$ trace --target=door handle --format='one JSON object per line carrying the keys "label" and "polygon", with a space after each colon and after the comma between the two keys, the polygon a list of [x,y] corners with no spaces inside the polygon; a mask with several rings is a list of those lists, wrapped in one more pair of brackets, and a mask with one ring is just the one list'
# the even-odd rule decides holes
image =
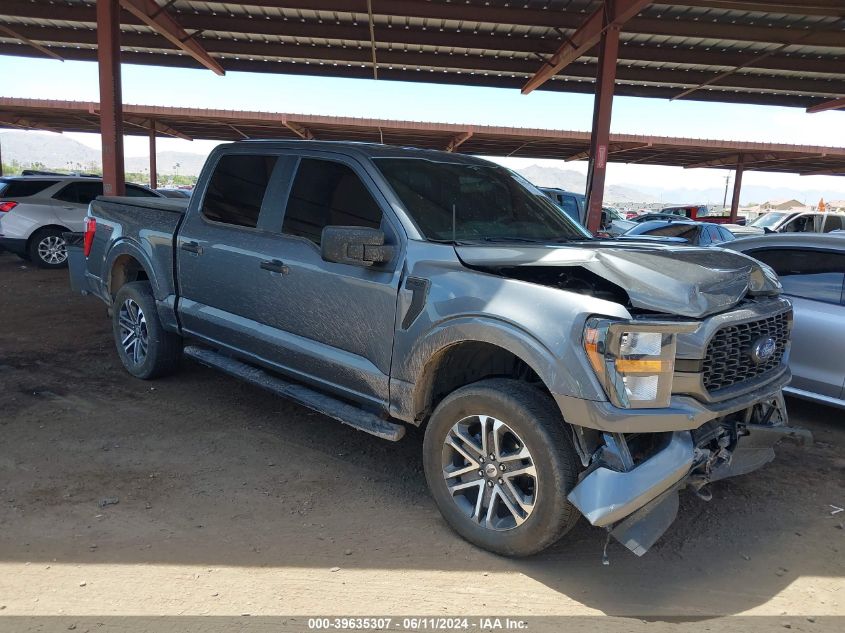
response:
{"label": "door handle", "polygon": [[267,261],[261,261],[260,268],[271,272],[279,273],[286,276],[289,272],[289,267],[279,260],[274,259]]}
{"label": "door handle", "polygon": [[183,242],[180,246],[181,249],[198,255],[202,253],[202,249],[197,242],[192,241],[188,242]]}

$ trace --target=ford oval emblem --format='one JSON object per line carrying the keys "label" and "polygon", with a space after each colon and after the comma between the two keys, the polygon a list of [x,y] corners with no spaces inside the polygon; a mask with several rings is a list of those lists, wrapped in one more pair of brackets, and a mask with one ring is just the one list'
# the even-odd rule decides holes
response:
{"label": "ford oval emblem", "polygon": [[759,364],[765,363],[775,354],[776,348],[776,341],[770,337],[761,338],[754,342],[749,352],[749,355],[754,363]]}

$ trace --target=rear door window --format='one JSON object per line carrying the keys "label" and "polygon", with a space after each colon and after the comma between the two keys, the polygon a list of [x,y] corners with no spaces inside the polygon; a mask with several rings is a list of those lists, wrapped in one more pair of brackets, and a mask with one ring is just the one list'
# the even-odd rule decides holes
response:
{"label": "rear door window", "polygon": [[300,161],[289,196],[283,220],[282,233],[302,237],[320,245],[323,228],[327,226],[352,226],[379,229],[382,221],[382,211],[375,199],[356,173],[349,166],[333,161],[305,158]]}
{"label": "rear door window", "polygon": [[216,165],[206,190],[201,209],[202,215],[209,220],[232,225],[253,228],[257,226],[263,200],[278,157],[270,155],[227,154],[221,157]]}
{"label": "rear door window", "polygon": [[827,214],[821,217],[823,218],[822,222],[823,232],[830,232],[836,230],[843,229],[843,216],[839,215],[831,214]]}
{"label": "rear door window", "polygon": [[0,197],[6,198],[19,197],[23,197],[35,195],[52,186],[58,184],[59,180],[10,180],[0,179]]}
{"label": "rear door window", "polygon": [[778,274],[786,294],[798,297],[834,304],[842,303],[845,284],[845,253],[795,249],[767,249],[747,252],[752,256],[771,266]]}
{"label": "rear door window", "polygon": [[102,181],[83,182],[82,181],[71,183],[59,191],[53,198],[66,202],[87,205],[97,197],[103,195],[103,185]]}

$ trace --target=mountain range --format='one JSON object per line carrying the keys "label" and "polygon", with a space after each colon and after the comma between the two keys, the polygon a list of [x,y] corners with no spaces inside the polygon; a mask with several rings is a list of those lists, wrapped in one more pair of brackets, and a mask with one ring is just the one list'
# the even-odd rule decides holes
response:
{"label": "mountain range", "polygon": [[[62,135],[20,131],[0,131],[0,144],[4,164],[11,165],[16,163],[24,167],[33,167],[40,166],[45,169],[57,169],[79,171],[101,170],[101,152],[75,140]],[[178,163],[178,173],[184,175],[197,175],[206,159],[206,154],[188,152],[161,151],[157,152],[157,169],[160,173],[173,174]],[[130,172],[142,172],[149,169],[149,159],[147,155],[125,157],[125,171]]]}

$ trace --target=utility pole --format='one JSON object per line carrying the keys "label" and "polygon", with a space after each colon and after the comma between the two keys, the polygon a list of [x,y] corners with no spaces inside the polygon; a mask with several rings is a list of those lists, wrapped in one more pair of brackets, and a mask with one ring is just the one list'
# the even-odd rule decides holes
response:
{"label": "utility pole", "polygon": [[723,202],[723,211],[726,206],[727,196],[729,185],[730,177],[730,173],[728,173],[725,178],[725,186]]}

